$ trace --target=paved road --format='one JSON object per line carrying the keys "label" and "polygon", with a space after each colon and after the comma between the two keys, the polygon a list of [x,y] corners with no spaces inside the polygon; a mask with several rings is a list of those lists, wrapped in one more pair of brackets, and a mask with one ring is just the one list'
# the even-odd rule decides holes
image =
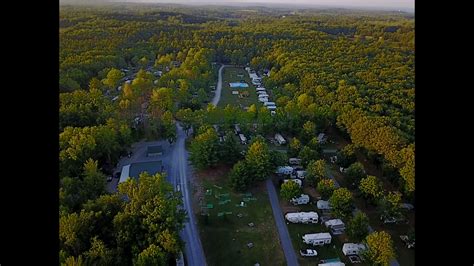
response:
{"label": "paved road", "polygon": [[215,95],[211,102],[214,106],[217,106],[219,102],[221,96],[222,86],[222,72],[226,65],[222,65],[219,69],[218,76],[218,82],[216,88]]}
{"label": "paved road", "polygon": [[[333,179],[336,187],[339,188],[340,186],[332,173],[332,170],[328,167],[327,166],[326,171],[328,176],[332,179]],[[400,266],[400,265],[396,259],[394,259],[390,262],[390,266]],[[374,231],[372,227],[369,225],[368,227],[369,233],[373,232]],[[353,212],[353,216],[354,215],[360,210],[357,208],[355,208]]]}
{"label": "paved road", "polygon": [[185,149],[185,143],[186,135],[181,126],[177,123],[177,140],[175,144],[173,144],[172,155],[172,161],[171,168],[168,175],[172,178],[172,183],[177,190],[178,185],[183,196],[184,207],[188,215],[188,220],[185,224],[184,228],[180,233],[181,238],[185,241],[185,254],[187,265],[194,266],[192,265],[201,266],[207,265],[197,226],[197,222],[192,207],[192,189],[190,186],[191,169],[188,160],[188,153]]}
{"label": "paved road", "polygon": [[271,180],[272,179],[267,179],[266,184],[267,189],[274,217],[277,227],[279,234],[280,241],[287,261],[287,265],[292,266],[299,265],[297,259],[285,221],[283,215],[276,192],[276,190]]}

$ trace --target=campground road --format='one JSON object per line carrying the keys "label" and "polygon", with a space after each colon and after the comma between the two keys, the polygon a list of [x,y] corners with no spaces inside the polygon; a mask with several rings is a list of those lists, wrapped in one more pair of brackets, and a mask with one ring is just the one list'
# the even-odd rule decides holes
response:
{"label": "campground road", "polygon": [[266,180],[266,185],[274,217],[278,231],[280,240],[288,266],[294,266],[299,265],[297,259],[288,230],[287,226],[286,226],[282,211],[280,207],[279,201],[277,195],[276,190],[270,178]]}
{"label": "campground road", "polygon": [[185,148],[185,143],[186,135],[181,126],[177,123],[177,139],[172,150],[172,159],[171,168],[169,174],[172,178],[175,190],[179,187],[182,194],[184,207],[187,213],[188,219],[183,229],[180,233],[181,238],[185,241],[185,250],[184,254],[186,258],[187,265],[194,266],[192,265],[201,266],[207,265],[199,233],[197,226],[197,222],[192,207],[192,190],[190,187],[190,183],[191,171],[188,160],[188,153]]}
{"label": "campground road", "polygon": [[226,65],[222,65],[219,69],[218,76],[218,82],[216,88],[215,95],[211,102],[214,106],[217,106],[220,100],[222,88],[222,72],[224,67],[225,69]]}

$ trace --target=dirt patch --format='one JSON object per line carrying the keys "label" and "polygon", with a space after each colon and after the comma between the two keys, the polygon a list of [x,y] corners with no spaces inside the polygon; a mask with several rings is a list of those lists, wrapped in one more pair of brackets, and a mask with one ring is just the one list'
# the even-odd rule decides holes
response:
{"label": "dirt patch", "polygon": [[317,200],[320,196],[320,195],[316,190],[314,187],[304,187],[303,192],[304,193],[309,195],[313,201]]}
{"label": "dirt patch", "polygon": [[198,171],[195,172],[195,181],[198,183],[202,183],[202,180],[205,179],[213,183],[222,183],[223,181],[223,177],[226,176],[229,171],[230,171],[231,167],[226,165],[219,165],[216,167]]}

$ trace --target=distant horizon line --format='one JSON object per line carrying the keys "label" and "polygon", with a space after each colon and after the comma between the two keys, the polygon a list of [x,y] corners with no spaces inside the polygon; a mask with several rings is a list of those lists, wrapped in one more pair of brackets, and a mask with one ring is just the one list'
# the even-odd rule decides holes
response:
{"label": "distant horizon line", "polygon": [[220,3],[212,2],[186,2],[182,1],[170,2],[161,1],[133,0],[102,1],[94,3],[87,1],[82,2],[76,1],[60,1],[60,5],[91,5],[114,4],[163,4],[167,5],[190,6],[211,6],[234,7],[275,7],[298,8],[329,8],[355,10],[385,11],[393,11],[398,12],[402,11],[408,13],[414,13],[414,7],[389,7],[372,5],[374,6],[342,5],[311,4],[301,3],[289,4],[285,3],[271,2],[264,3],[260,2],[224,2]]}

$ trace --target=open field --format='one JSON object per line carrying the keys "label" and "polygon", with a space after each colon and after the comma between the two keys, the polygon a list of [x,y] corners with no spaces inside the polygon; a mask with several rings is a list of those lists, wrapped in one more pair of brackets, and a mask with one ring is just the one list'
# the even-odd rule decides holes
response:
{"label": "open field", "polygon": [[[256,93],[255,88],[252,84],[248,74],[243,67],[226,67],[223,71],[223,80],[221,98],[218,105],[220,107],[224,107],[228,104],[237,106],[241,106],[241,108],[248,107],[253,104],[259,103],[257,99],[258,98]],[[243,80],[250,86],[247,88],[236,88],[232,89],[229,85],[230,82],[238,82],[242,80]],[[247,97],[239,98],[239,95],[233,95],[231,90],[237,90],[242,92],[247,91],[250,95]],[[239,77],[238,74],[243,74],[243,77]]]}
{"label": "open field", "polygon": [[[206,206],[211,203],[213,208],[207,209],[209,216],[199,216],[199,225],[201,237],[207,260],[209,265],[253,265],[258,262],[262,265],[286,265],[284,255],[279,243],[279,240],[266,190],[262,184],[248,192],[247,195],[233,192],[228,185],[226,174],[221,171],[221,175],[208,178],[202,174],[201,178],[202,192],[198,198],[203,199],[202,204]],[[247,243],[254,243],[252,248],[247,247]],[[253,227],[249,227],[248,223],[254,223]],[[242,201],[246,207],[239,206]],[[237,214],[243,215],[240,219]]]}

